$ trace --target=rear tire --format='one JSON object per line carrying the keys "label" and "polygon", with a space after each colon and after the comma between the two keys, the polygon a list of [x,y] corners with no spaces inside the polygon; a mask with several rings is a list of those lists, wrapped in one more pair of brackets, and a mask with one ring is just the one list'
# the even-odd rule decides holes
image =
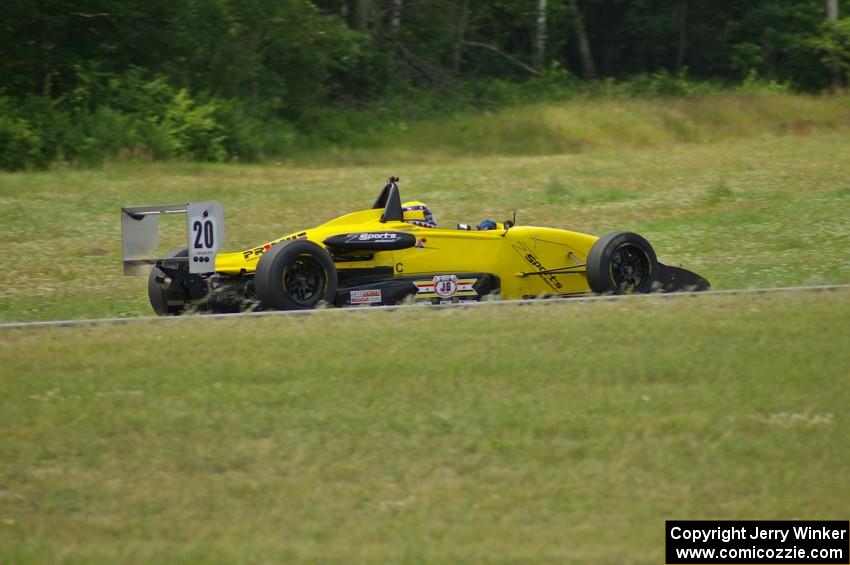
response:
{"label": "rear tire", "polygon": [[[150,304],[157,315],[164,316],[176,316],[182,314],[186,307],[191,301],[188,294],[184,288],[175,282],[170,289],[165,289],[160,283],[156,281],[157,277],[166,277],[165,273],[155,266],[149,274],[148,285],[148,291]],[[170,251],[165,255],[166,258],[179,257],[188,257],[188,248],[183,248]]]}
{"label": "rear tire", "polygon": [[301,240],[292,240],[275,245],[261,256],[255,274],[255,287],[257,296],[265,308],[284,310],[298,310],[315,308],[322,302],[333,303],[337,286],[337,274],[333,261],[328,252],[318,245],[309,241]]}
{"label": "rear tire", "polygon": [[647,240],[638,234],[627,232],[613,232],[603,236],[593,245],[587,259],[587,279],[592,291],[602,294],[619,294],[646,293],[651,291],[658,264],[655,252]]}

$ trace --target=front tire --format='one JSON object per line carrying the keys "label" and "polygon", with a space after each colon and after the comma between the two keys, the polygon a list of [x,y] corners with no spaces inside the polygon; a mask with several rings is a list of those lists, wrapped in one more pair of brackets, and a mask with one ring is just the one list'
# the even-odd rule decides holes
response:
{"label": "front tire", "polygon": [[333,303],[337,286],[337,275],[333,261],[327,251],[315,243],[303,240],[292,240],[275,245],[260,258],[255,274],[255,285],[256,293],[264,308],[283,310],[298,310],[315,308],[322,302]]}
{"label": "front tire", "polygon": [[658,266],[656,255],[652,247],[646,239],[637,234],[629,232],[613,232],[603,236],[593,245],[587,259],[587,280],[592,291],[602,294],[619,294],[646,293],[652,290],[653,282]]}

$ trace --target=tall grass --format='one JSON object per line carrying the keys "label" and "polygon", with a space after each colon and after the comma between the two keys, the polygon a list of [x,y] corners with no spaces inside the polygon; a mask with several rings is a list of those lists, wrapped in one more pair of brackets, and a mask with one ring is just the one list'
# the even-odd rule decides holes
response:
{"label": "tall grass", "polygon": [[613,99],[591,100],[583,97],[558,103],[543,103],[480,113],[464,113],[453,116],[412,123],[398,122],[379,132],[367,132],[344,143],[334,145],[330,151],[301,153],[299,162],[341,163],[376,163],[393,159],[407,161],[424,159],[440,160],[450,156],[516,155],[550,155],[582,152],[597,149],[656,148],[679,143],[711,142],[772,134],[806,135],[816,131],[850,129],[850,97],[819,97],[759,92],[687,98],[651,99]]}

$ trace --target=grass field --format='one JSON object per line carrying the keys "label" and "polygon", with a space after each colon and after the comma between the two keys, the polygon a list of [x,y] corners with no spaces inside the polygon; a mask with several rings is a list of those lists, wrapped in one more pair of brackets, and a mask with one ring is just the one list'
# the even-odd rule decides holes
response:
{"label": "grass field", "polygon": [[[455,157],[430,162],[392,161],[387,154],[383,165],[332,167],[123,163],[96,170],[59,170],[41,173],[0,174],[0,246],[8,268],[0,271],[0,321],[139,315],[149,313],[144,280],[120,276],[120,206],[218,198],[225,206],[229,249],[241,249],[371,204],[389,174],[400,175],[403,197],[427,200],[442,224],[475,223],[486,217],[504,219],[516,211],[520,223],[569,228],[599,234],[613,230],[638,230],[653,243],[662,261],[685,266],[707,277],[717,289],[850,282],[850,161],[847,157],[850,117],[842,113],[846,100],[791,98],[766,99],[757,113],[752,100],[730,101],[654,102],[662,115],[674,115],[676,108],[696,133],[689,138],[625,135],[618,141],[615,128],[602,128],[602,133],[574,132],[563,126],[559,139],[597,138],[597,146],[575,154],[462,157],[471,153],[458,144]],[[591,114],[599,124],[604,109],[622,131],[662,132],[649,101],[623,102],[619,115],[609,101]],[[589,109],[583,105],[550,110],[552,128],[572,115],[575,122]],[[515,130],[517,109],[492,118],[493,123],[505,122],[504,136]],[[490,143],[487,129],[479,132],[483,147]],[[548,133],[535,130],[539,136],[542,153]]]}
{"label": "grass field", "polygon": [[0,562],[292,562],[464,562],[663,563],[664,519],[846,519],[850,488],[850,453],[847,449],[850,372],[847,326],[850,291],[798,295],[636,299],[619,303],[549,304],[456,311],[320,312],[309,317],[214,321],[201,318],[98,328],[0,332]]}
{"label": "grass field", "polygon": [[[202,317],[44,330],[0,330],[0,563],[203,562],[471,562],[662,563],[665,519],[847,519],[850,479],[848,400],[850,380],[850,290],[799,294],[629,298],[622,301],[437,310],[417,307],[398,311],[324,311],[305,316],[216,320]],[[647,236],[664,262],[694,269],[719,289],[850,282],[850,120],[847,99],[779,98],[586,103],[466,118],[452,142],[437,124],[416,124],[414,140],[363,157],[355,152],[316,158],[313,163],[252,165],[116,163],[102,169],[0,174],[0,247],[7,266],[0,274],[0,322],[101,317],[135,317],[149,314],[144,279],[121,277],[119,207],[215,198],[224,204],[229,248],[240,249],[370,204],[389,174],[401,175],[402,196],[428,201],[443,225],[516,215],[520,223],[571,228],[592,233],[631,229]],[[167,245],[180,245],[178,222]]]}

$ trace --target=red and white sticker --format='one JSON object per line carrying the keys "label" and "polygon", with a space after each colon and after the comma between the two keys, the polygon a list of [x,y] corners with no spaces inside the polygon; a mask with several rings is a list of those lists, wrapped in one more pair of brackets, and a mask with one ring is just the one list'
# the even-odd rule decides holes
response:
{"label": "red and white sticker", "polygon": [[382,294],[380,289],[371,289],[369,290],[356,290],[350,291],[350,304],[354,305],[357,304],[365,304],[382,303]]}

